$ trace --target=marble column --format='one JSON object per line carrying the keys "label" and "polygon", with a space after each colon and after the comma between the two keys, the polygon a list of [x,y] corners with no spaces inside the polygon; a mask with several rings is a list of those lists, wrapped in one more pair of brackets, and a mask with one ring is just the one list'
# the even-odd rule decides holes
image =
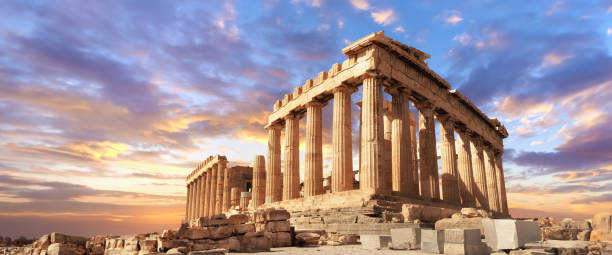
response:
{"label": "marble column", "polygon": [[299,168],[299,117],[292,114],[285,117],[285,156],[284,160],[285,166],[283,176],[283,187],[282,200],[289,200],[299,198],[300,185]]}
{"label": "marble column", "polygon": [[505,181],[503,169],[502,164],[502,152],[497,152],[495,156],[495,170],[496,170],[498,186],[500,203],[500,207],[502,215],[509,215],[505,185]]}
{"label": "marble column", "polygon": [[306,134],[305,170],[304,181],[304,197],[308,197],[323,194],[322,159],[322,116],[321,112],[323,105],[322,103],[316,101],[312,101],[306,104],[307,113]]}
{"label": "marble column", "polygon": [[207,174],[205,175],[207,176],[206,183],[206,212],[205,216],[212,216],[213,207],[212,202],[212,198],[214,191],[212,187],[213,183],[213,177],[214,171],[217,167],[218,166],[214,165],[213,166],[206,169]]}
{"label": "marble column", "polygon": [[231,168],[227,168],[224,172],[223,194],[223,196],[222,211],[225,212],[229,210],[231,206],[231,189],[234,181],[233,178],[233,169]]}
{"label": "marble column", "polygon": [[407,194],[414,197],[418,195],[418,190],[413,190],[414,183],[419,180],[414,179],[413,157],[411,145],[412,145],[412,138],[410,132],[410,103],[407,92],[402,89],[389,89],[389,92],[392,96],[392,131],[391,140],[392,146],[391,150],[392,190],[403,194]]}
{"label": "marble column", "polygon": [[258,155],[254,157],[253,172],[253,180],[252,197],[253,201],[252,205],[254,209],[261,205],[265,202],[266,190],[266,176],[265,163],[265,159],[263,155]]}
{"label": "marble column", "polygon": [[216,186],[216,192],[215,211],[215,215],[221,214],[222,212],[223,201],[224,181],[224,174],[227,169],[226,164],[227,166],[227,161],[219,161],[218,166],[218,170]]}
{"label": "marble column", "polygon": [[202,196],[203,194],[202,203],[202,209],[201,207],[202,213],[201,212],[202,217],[203,217],[207,216],[208,212],[208,196],[209,189],[208,191],[209,179],[209,172],[205,171],[203,171],[202,176],[203,183]]}
{"label": "marble column", "polygon": [[379,193],[383,187],[381,187],[383,182],[381,174],[380,168],[383,163],[382,152],[384,136],[383,117],[383,104],[382,91],[383,83],[382,79],[374,77],[368,77],[363,82],[362,94],[363,92],[362,106],[361,155],[360,161],[361,167],[359,176],[360,178],[360,190],[367,193],[374,194]]}
{"label": "marble column", "polygon": [[433,110],[433,106],[428,102],[421,102],[416,104],[419,111],[419,145],[420,167],[420,179],[421,197],[426,200],[433,200],[431,199],[440,200],[437,160],[435,130]]}
{"label": "marble column", "polygon": [[198,208],[198,217],[202,217],[204,216],[203,211],[205,200],[204,194],[205,196],[204,187],[205,189],[204,180],[204,176],[201,174],[198,179],[199,190],[198,199],[199,203]]}
{"label": "marble column", "polygon": [[459,179],[457,167],[454,128],[454,124],[452,120],[450,120],[448,115],[439,116],[440,128],[440,146],[442,170],[442,200],[449,203],[458,205],[461,203],[459,189]]}
{"label": "marble column", "polygon": [[232,187],[231,190],[231,205],[230,203],[231,208],[233,208],[237,206],[239,206],[240,196],[241,191],[240,190],[238,187]]}
{"label": "marble column", "polygon": [[385,193],[390,193],[392,189],[392,150],[392,145],[391,141],[392,133],[392,107],[385,102],[387,101],[383,101],[383,137],[382,150],[383,154],[382,157],[383,163],[380,169],[380,176],[382,183],[380,192]]}
{"label": "marble column", "polygon": [[462,207],[476,207],[474,188],[475,190],[475,186],[472,165],[471,153],[470,144],[471,144],[469,135],[466,131],[464,127],[460,126],[456,126],[457,136],[456,144],[457,154],[457,164],[459,176],[459,191],[461,199],[461,203]]}
{"label": "marble column", "polygon": [[189,185],[186,185],[187,189],[186,200],[186,213],[185,218],[188,222],[191,218],[189,217],[191,216],[190,212],[191,204],[191,184],[187,184]]}
{"label": "marble column", "polygon": [[199,177],[197,177],[194,182],[195,188],[195,193],[194,200],[195,198],[194,217],[192,218],[198,218],[199,216],[199,207],[201,203],[201,195],[200,197],[201,191],[200,181]]}
{"label": "marble column", "polygon": [[209,187],[210,193],[208,199],[209,199],[208,204],[209,205],[208,216],[214,216],[215,214],[215,209],[216,201],[215,203],[216,198],[216,194],[218,167],[218,163],[214,164],[211,169],[210,168],[211,172],[210,179],[211,179]]}
{"label": "marble column", "polygon": [[495,168],[495,160],[492,148],[489,146],[485,146],[483,152],[485,166],[486,178],[486,183],[488,194],[488,201],[490,210],[495,212],[500,213],[500,208],[498,191],[496,171]]}
{"label": "marble column", "polygon": [[266,182],[265,203],[271,203],[279,201],[282,199],[282,192],[281,187],[282,183],[281,174],[281,145],[280,147],[281,126],[277,124],[273,124],[267,128],[268,130],[268,160],[266,170]]}
{"label": "marble column", "polygon": [[410,190],[410,193],[417,197],[420,197],[419,174],[419,170],[418,172],[419,167],[418,148],[417,144],[418,142],[416,135],[418,128],[418,120],[411,112],[410,117],[410,126],[411,148],[411,152],[413,161],[412,166],[413,171],[412,173],[413,185]]}
{"label": "marble column", "polygon": [[332,140],[333,152],[333,164],[331,181],[332,181],[331,191],[334,192],[344,191],[353,189],[353,175],[351,117],[351,95],[355,90],[345,85],[337,87],[334,91],[333,118]]}
{"label": "marble column", "polygon": [[488,196],[486,182],[486,177],[484,165],[483,146],[482,142],[480,137],[473,136],[470,143],[470,147],[472,159],[472,164],[473,172],[475,183],[475,187],[474,191],[476,199],[476,206],[487,210],[489,209],[488,200]]}

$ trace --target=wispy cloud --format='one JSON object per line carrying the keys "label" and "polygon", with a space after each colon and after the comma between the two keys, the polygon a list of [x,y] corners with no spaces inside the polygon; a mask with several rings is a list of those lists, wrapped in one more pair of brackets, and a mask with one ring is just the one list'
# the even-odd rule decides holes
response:
{"label": "wispy cloud", "polygon": [[350,0],[351,5],[357,9],[362,10],[367,10],[370,8],[370,4],[369,4],[368,0]]}
{"label": "wispy cloud", "polygon": [[384,26],[388,25],[395,21],[396,21],[397,18],[394,10],[392,9],[381,9],[383,10],[373,11],[371,12],[371,16],[374,20],[375,22],[380,24]]}

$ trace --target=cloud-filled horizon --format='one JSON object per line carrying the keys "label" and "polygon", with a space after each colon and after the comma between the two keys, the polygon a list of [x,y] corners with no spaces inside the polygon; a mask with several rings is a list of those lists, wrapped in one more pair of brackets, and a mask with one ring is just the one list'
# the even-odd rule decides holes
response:
{"label": "cloud-filled horizon", "polygon": [[[213,3],[194,1],[106,1],[82,2],[51,0],[47,1],[5,1],[0,4],[0,218],[0,235],[35,237],[54,231],[83,235],[151,232],[178,225],[184,216],[185,176],[209,155],[225,154],[232,163],[249,164],[255,155],[266,155],[267,134],[264,128],[274,101],[337,62],[343,62],[342,47],[370,33],[384,30],[387,36],[432,55],[427,64],[489,116],[498,118],[511,134],[505,141],[504,163],[510,211],[514,217],[537,217],[542,216],[588,218],[600,211],[612,211],[612,18],[612,5],[607,1],[469,1],[460,3],[451,1],[288,0],[236,1],[226,0]],[[324,109],[324,173],[331,171],[331,102]],[[352,118],[355,123],[359,111],[354,106]],[[359,91],[353,95],[353,102],[360,99]],[[301,123],[302,140],[305,122]]]}

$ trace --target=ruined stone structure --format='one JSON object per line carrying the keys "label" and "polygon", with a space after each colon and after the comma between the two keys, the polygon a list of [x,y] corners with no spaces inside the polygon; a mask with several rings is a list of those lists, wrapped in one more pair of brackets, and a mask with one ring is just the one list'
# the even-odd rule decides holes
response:
{"label": "ruined stone structure", "polygon": [[[343,53],[349,58],[342,63],[333,64],[328,72],[324,71],[275,103],[266,127],[268,131],[268,149],[266,172],[265,206],[285,208],[293,212],[308,209],[327,209],[353,206],[362,208],[363,201],[379,201],[384,200],[407,204],[419,204],[449,208],[478,207],[497,215],[508,215],[502,163],[503,141],[508,135],[504,126],[496,119],[489,118],[460,93],[450,89],[450,85],[427,66],[428,54],[393,40],[378,32],[369,35],[344,48]],[[333,98],[333,111],[331,193],[325,194],[323,188],[322,109]],[[351,129],[351,96],[361,85],[362,91],[360,129],[359,188],[354,190]],[[299,119],[306,117],[305,168],[303,186],[303,197],[299,197]],[[391,95],[392,101],[386,104],[383,98],[383,91]],[[412,106],[418,111],[418,121],[411,114]],[[436,119],[439,124],[439,143],[436,138]],[[281,175],[281,153],[284,153],[284,169]],[[284,130],[284,149],[279,143]]]}
{"label": "ruined stone structure", "polygon": [[[210,156],[194,169],[187,177],[186,181],[187,185],[186,219],[188,221],[202,217],[216,215],[225,212],[239,204],[235,196],[241,192],[250,192],[252,186],[253,172],[252,167],[242,166],[234,166],[228,167],[228,162],[225,156],[217,155],[215,156]],[[234,202],[232,202],[232,194],[234,194]]]}

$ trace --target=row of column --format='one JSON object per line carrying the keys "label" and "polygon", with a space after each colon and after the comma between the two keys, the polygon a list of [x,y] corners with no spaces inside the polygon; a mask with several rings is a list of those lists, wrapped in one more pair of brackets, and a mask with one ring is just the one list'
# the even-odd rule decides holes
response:
{"label": "row of column", "polygon": [[231,168],[226,167],[228,161],[220,161],[209,168],[187,185],[186,219],[193,219],[205,216],[210,216],[218,214],[228,210],[232,205],[231,197],[234,180]]}
{"label": "row of column", "polygon": [[[434,106],[425,100],[414,102],[419,112],[418,163],[416,158],[414,134],[410,134],[410,90],[402,87],[392,87],[387,90],[392,96],[392,107],[390,131],[385,132],[383,115],[382,79],[375,77],[368,77],[363,82],[360,145],[360,190],[373,194],[382,194],[394,192],[408,196],[419,197],[425,200],[441,200],[451,203],[466,206],[476,206],[507,214],[507,207],[501,160],[501,153],[496,153],[474,133],[454,122],[448,115],[436,113],[440,124],[440,143],[442,178],[441,192],[439,183],[434,116]],[[268,127],[268,158],[265,182],[265,202],[267,203],[299,197],[299,116],[292,113],[285,117],[285,175],[281,181],[281,149],[280,142],[282,124],[273,124]],[[356,89],[343,85],[334,90],[332,145],[333,150],[332,193],[352,189],[353,185],[352,147],[351,130],[351,95]],[[322,102],[313,101],[306,104],[306,142],[304,184],[303,193],[304,197],[316,196],[323,193],[322,158]],[[391,140],[391,150],[389,159],[384,149],[387,140]],[[256,187],[254,187],[253,196],[254,205],[258,205],[256,198]],[[454,131],[457,130],[459,139],[455,141]],[[390,167],[390,177],[386,171]],[[454,143],[459,145],[458,151]]]}

